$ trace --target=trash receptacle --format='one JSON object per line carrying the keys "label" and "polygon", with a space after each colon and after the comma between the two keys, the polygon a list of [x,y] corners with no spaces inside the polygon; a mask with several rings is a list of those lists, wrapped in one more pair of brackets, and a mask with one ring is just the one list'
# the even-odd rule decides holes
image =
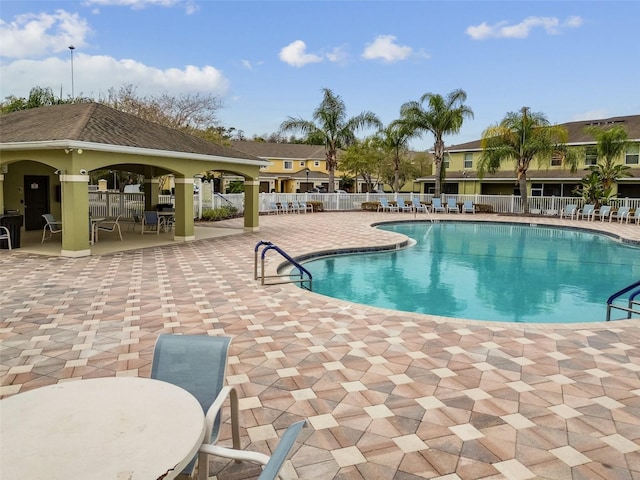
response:
{"label": "trash receptacle", "polygon": [[[20,247],[21,228],[23,224],[23,215],[18,215],[11,214],[7,215],[0,215],[0,225],[8,228],[11,239],[11,247],[14,249]],[[0,249],[7,249],[9,248],[7,240],[0,240]]]}

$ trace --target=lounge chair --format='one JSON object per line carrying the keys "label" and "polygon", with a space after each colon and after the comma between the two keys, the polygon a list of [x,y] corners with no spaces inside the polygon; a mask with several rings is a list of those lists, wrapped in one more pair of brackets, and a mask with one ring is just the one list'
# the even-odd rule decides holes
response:
{"label": "lounge chair", "polygon": [[446,213],[446,209],[442,204],[440,199],[438,198],[433,198],[432,203],[432,209],[433,213],[437,213],[440,212]]}
{"label": "lounge chair", "polygon": [[49,230],[49,234],[48,239],[52,238],[53,234],[62,232],[62,221],[56,221],[52,214],[43,214],[42,216],[45,220],[46,223],[43,228],[42,243],[45,241],[46,237],[47,230]]}
{"label": "lounge chair", "polygon": [[426,213],[427,211],[427,206],[421,203],[419,199],[415,198],[414,197],[411,201],[413,210],[417,212],[422,212]]}
{"label": "lounge chair", "polygon": [[[200,403],[206,416],[205,437],[198,454],[198,479],[208,479],[208,455],[254,462],[264,465],[260,479],[275,479],[287,458],[299,433],[305,424],[305,420],[294,423],[288,428],[271,456],[256,452],[241,450],[237,391],[232,386],[224,385],[225,381],[228,352],[231,341],[230,337],[216,337],[205,335],[173,335],[165,334],[159,336],[156,342],[151,370],[151,378],[169,382],[190,392]],[[229,400],[232,440],[233,448],[216,446],[221,426],[221,410],[227,398]],[[181,473],[193,476],[196,462],[196,456]]]}
{"label": "lounge chair", "polygon": [[620,223],[622,223],[625,218],[627,223],[629,222],[628,221],[630,213],[630,207],[622,206],[617,209],[617,211],[611,213],[609,217],[609,222],[611,222],[613,218],[617,218],[615,219]]}
{"label": "lounge chair", "polygon": [[299,202],[294,201],[289,204],[289,211],[292,213],[296,213],[296,214],[301,212],[301,208]]}
{"label": "lounge chair", "polygon": [[594,215],[595,209],[595,205],[591,204],[586,204],[582,209],[578,210],[578,212],[576,218],[579,219],[583,219],[586,217],[587,220],[592,220]]}
{"label": "lounge chair", "polygon": [[464,201],[462,207],[462,213],[470,213],[475,214],[475,207],[472,201]]}
{"label": "lounge chair", "polygon": [[391,205],[385,197],[381,197],[379,200],[379,204],[377,210],[378,211],[382,210],[383,212],[386,211],[393,212],[391,211],[399,212],[399,209],[397,205]]}
{"label": "lounge chair", "polygon": [[447,213],[451,212],[460,213],[456,200],[453,198],[448,198],[446,208]]}
{"label": "lounge chair", "polygon": [[304,202],[300,202],[300,206],[301,210],[305,213],[309,212],[313,213],[313,205],[309,203]]}
{"label": "lounge chair", "polygon": [[121,215],[119,215],[114,219],[109,219],[99,222],[96,227],[96,236],[95,241],[98,242],[98,231],[109,232],[113,232],[117,231],[119,235],[120,241],[123,241],[122,237],[119,222]]}
{"label": "lounge chair", "polygon": [[629,218],[637,224],[640,224],[640,207],[636,207],[633,214],[630,214],[627,218],[627,223],[629,223]]}
{"label": "lounge chair", "polygon": [[275,202],[270,202],[268,208],[267,213],[269,214],[273,213],[274,214],[279,214],[280,212],[280,208],[279,208],[277,203]]}
{"label": "lounge chair", "polygon": [[600,207],[600,209],[594,211],[594,215],[593,218],[597,217],[602,221],[610,217],[611,213],[611,206],[607,205],[605,205]]}
{"label": "lounge chair", "polygon": [[569,217],[573,220],[573,219],[577,219],[577,215],[578,213],[576,204],[568,204],[561,210],[560,214],[560,218]]}
{"label": "lounge chair", "polygon": [[397,200],[397,206],[399,211],[408,212],[414,211],[412,206],[405,203],[403,198],[399,197]]}

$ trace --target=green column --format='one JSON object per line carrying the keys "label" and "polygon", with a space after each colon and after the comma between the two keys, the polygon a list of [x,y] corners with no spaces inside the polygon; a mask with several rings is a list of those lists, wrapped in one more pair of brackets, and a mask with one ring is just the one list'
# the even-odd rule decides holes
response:
{"label": "green column", "polygon": [[4,212],[4,174],[0,174],[0,215],[5,213]]}
{"label": "green column", "polygon": [[154,208],[159,202],[159,178],[149,178],[145,177],[144,182],[145,201],[145,205],[144,210],[150,211],[156,209]]}
{"label": "green column", "polygon": [[72,257],[79,257],[91,255],[90,247],[89,204],[88,186],[89,180],[89,175],[60,175],[62,200],[61,202],[62,208],[62,243],[61,256]]}
{"label": "green column", "polygon": [[174,239],[177,241],[187,241],[195,239],[194,228],[194,207],[193,188],[194,178],[181,178],[177,177],[174,179],[175,187],[175,230]]}
{"label": "green column", "polygon": [[244,231],[259,231],[259,187],[260,183],[259,180],[247,179],[244,183],[245,190],[244,195],[245,195],[244,216]]}

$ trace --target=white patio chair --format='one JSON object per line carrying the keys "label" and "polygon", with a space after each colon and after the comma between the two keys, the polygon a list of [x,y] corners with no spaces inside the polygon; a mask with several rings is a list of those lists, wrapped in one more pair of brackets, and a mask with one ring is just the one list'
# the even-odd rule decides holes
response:
{"label": "white patio chair", "polygon": [[56,221],[52,214],[44,214],[41,216],[45,219],[46,223],[43,228],[42,243],[47,239],[46,237],[47,229],[49,232],[48,239],[52,238],[53,234],[62,232],[62,221]]}
{"label": "white patio chair", "polygon": [[5,226],[0,225],[0,240],[4,240],[6,241],[8,245],[8,249],[11,250],[12,248],[11,241],[11,237],[9,229]]}
{"label": "white patio chair", "polygon": [[[158,211],[144,211],[142,222],[141,234],[153,232],[159,235],[161,227],[164,225],[164,218],[158,215]],[[151,227],[151,230],[144,231],[146,227]]]}
{"label": "white patio chair", "polygon": [[96,229],[96,242],[98,239],[98,231],[109,232],[113,232],[117,231],[121,242],[122,238],[119,222],[121,215],[119,215],[114,219],[107,219],[97,224]]}
{"label": "white patio chair", "polygon": [[[259,479],[276,479],[293,446],[298,435],[305,424],[305,420],[294,423],[288,428],[271,456],[257,452],[241,450],[240,440],[238,395],[234,387],[225,385],[228,352],[232,337],[200,335],[177,335],[163,334],[157,338],[152,363],[151,378],[165,381],[181,387],[191,393],[200,403],[206,416],[205,437],[198,454],[181,473],[193,476],[197,457],[199,480],[208,480],[208,455],[258,463],[265,467]],[[232,441],[232,448],[217,445],[221,422],[221,408],[229,398]]]}

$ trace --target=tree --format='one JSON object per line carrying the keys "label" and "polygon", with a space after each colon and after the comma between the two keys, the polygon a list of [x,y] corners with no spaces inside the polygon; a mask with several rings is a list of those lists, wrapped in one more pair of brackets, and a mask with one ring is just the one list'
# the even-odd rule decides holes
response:
{"label": "tree", "polygon": [[412,131],[407,124],[401,121],[394,121],[377,135],[377,140],[385,151],[390,153],[392,157],[393,167],[393,179],[391,183],[394,192],[398,192],[405,182],[403,181],[401,186],[400,177],[401,175],[400,170],[401,160],[408,152],[408,144],[412,134]]}
{"label": "tree", "polygon": [[340,158],[341,169],[347,172],[352,173],[355,178],[361,176],[367,186],[367,191],[372,191],[374,186],[373,177],[379,177],[380,173],[380,165],[383,163],[385,156],[379,144],[373,140],[373,137],[368,137],[361,141],[354,142],[341,153]]}
{"label": "tree", "polygon": [[13,95],[7,96],[2,103],[1,110],[2,113],[9,113],[17,111],[46,106],[69,103],[76,103],[85,102],[91,100],[81,97],[75,99],[71,98],[63,99],[54,95],[53,90],[49,87],[44,87],[36,86],[30,90],[28,98],[21,97],[17,97]]}
{"label": "tree", "polygon": [[621,164],[617,164],[616,161],[626,150],[628,143],[628,137],[626,129],[622,125],[618,125],[606,130],[595,126],[585,128],[586,132],[592,135],[597,140],[596,148],[598,160],[597,164],[587,167],[590,171],[596,173],[602,184],[602,189],[605,191],[612,188],[614,183],[621,178],[631,176],[629,166]]}
{"label": "tree", "polygon": [[593,204],[598,208],[602,205],[608,204],[612,191],[611,187],[605,190],[601,180],[597,172],[593,171],[581,179],[580,186],[576,187],[573,192],[581,196],[585,202],[585,204]]}
{"label": "tree", "polygon": [[[467,97],[465,90],[457,89],[443,97],[439,94],[427,93],[422,96],[419,102],[407,102],[400,107],[401,119],[411,131],[413,136],[421,137],[424,133],[429,132],[434,136],[435,192],[436,197],[440,195],[442,182],[442,170],[444,155],[444,135],[458,134],[466,117],[472,119],[474,115],[472,109],[464,104]],[[422,107],[426,101],[427,108]]]}
{"label": "tree", "polygon": [[152,122],[172,128],[185,131],[192,134],[217,126],[217,112],[221,106],[219,98],[213,95],[185,94],[178,96],[172,96],[167,93],[156,95],[139,96],[134,85],[123,85],[119,90],[110,88],[106,97],[99,100],[99,102],[123,112],[128,113]]}
{"label": "tree", "polygon": [[481,179],[487,172],[495,173],[504,161],[515,161],[516,180],[519,186],[523,209],[524,213],[529,213],[527,186],[527,172],[531,162],[535,157],[539,164],[549,163],[554,154],[562,157],[564,163],[568,163],[572,172],[576,171],[577,156],[565,145],[568,139],[568,132],[563,126],[551,126],[542,112],[531,113],[528,107],[524,107],[518,112],[508,112],[502,121],[498,124],[487,128],[483,133],[481,143],[483,152],[478,165],[478,174]]}
{"label": "tree", "polygon": [[326,162],[329,175],[329,192],[334,192],[335,174],[338,162],[337,154],[339,149],[345,148],[354,143],[356,139],[355,132],[360,129],[369,127],[380,128],[382,123],[374,113],[366,111],[352,118],[347,118],[345,104],[341,97],[334,94],[329,88],[323,88],[323,100],[313,113],[313,121],[290,117],[279,126],[282,133],[298,131],[302,133],[310,143],[325,145]]}

